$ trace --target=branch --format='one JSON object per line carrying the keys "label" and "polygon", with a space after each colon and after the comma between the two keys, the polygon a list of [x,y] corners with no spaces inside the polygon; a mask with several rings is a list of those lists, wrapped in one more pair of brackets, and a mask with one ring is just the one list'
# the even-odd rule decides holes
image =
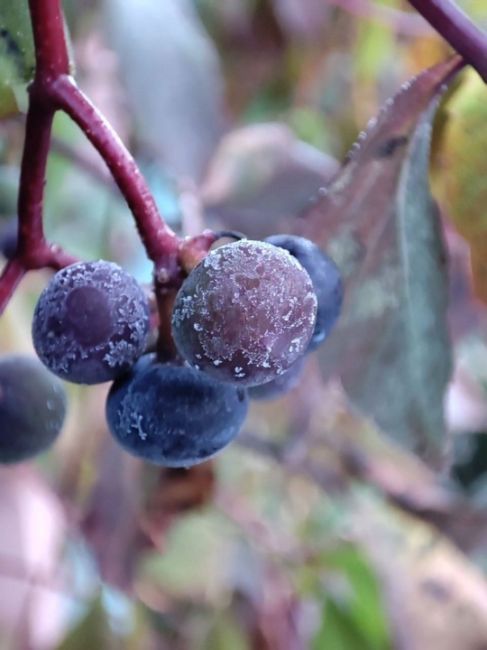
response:
{"label": "branch", "polygon": [[37,250],[45,245],[42,219],[43,215],[43,200],[45,175],[50,143],[51,131],[54,114],[54,109],[37,96],[37,89],[34,81],[31,91],[30,101],[27,115],[24,146],[22,159],[18,203],[19,230],[18,235],[18,252],[28,267],[27,260],[36,256]]}
{"label": "branch", "polygon": [[50,98],[50,84],[56,75],[69,73],[69,60],[66,45],[61,10],[58,0],[30,0],[29,4],[32,19],[36,56],[36,69],[34,79],[29,89],[29,106],[26,121],[26,131],[21,166],[18,206],[18,240],[17,251],[13,259],[7,263],[0,277],[0,313],[2,313],[19,282],[28,270],[47,267],[59,269],[75,260],[59,248],[48,244],[45,239],[43,228],[43,201],[46,170],[51,138],[52,122],[56,108]]}
{"label": "branch", "polygon": [[77,260],[45,240],[43,226],[43,203],[47,161],[50,148],[53,117],[57,109],[64,109],[81,128],[103,157],[133,214],[143,243],[156,268],[156,286],[175,283],[181,279],[178,257],[179,253],[179,239],[162,219],[149,189],[134,160],[107,121],[81,92],[69,74],[69,59],[60,0],[28,0],[35,43],[36,67],[34,79],[29,89],[29,104],[22,161],[18,203],[18,243],[16,255],[5,267],[0,278],[0,315],[21,278],[28,270],[43,268],[59,269]]}
{"label": "branch", "polygon": [[98,151],[108,166],[112,175],[134,216],[142,240],[148,255],[154,262],[157,268],[164,268],[170,277],[177,272],[177,256],[179,248],[179,240],[175,234],[165,223],[160,214],[148,187],[133,158],[107,120],[80,90],[70,76],[62,75],[52,84],[52,90],[57,106],[66,112],[82,130]]}
{"label": "branch", "polygon": [[43,229],[43,199],[47,160],[49,152],[53,119],[56,108],[50,99],[49,85],[54,76],[69,73],[69,61],[59,0],[28,0],[32,21],[36,58],[36,67],[34,79],[29,91],[30,95],[22,160],[18,205],[19,230],[18,237],[18,254],[26,269],[38,267],[38,256],[45,253],[46,245]]}
{"label": "branch", "polygon": [[475,69],[487,84],[487,34],[477,27],[463,11],[451,0],[409,0],[410,3],[463,58]]}
{"label": "branch", "polygon": [[34,39],[36,59],[36,80],[42,84],[47,85],[51,79],[62,74],[69,74],[69,59],[65,36],[63,19],[60,0],[29,0],[29,5]]}

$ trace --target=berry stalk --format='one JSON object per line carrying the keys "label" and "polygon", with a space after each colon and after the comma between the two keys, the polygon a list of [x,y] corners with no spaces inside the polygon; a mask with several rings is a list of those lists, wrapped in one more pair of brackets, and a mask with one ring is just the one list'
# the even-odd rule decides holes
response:
{"label": "berry stalk", "polygon": [[176,273],[176,263],[179,246],[179,240],[175,234],[163,221],[145,180],[139,170],[135,161],[107,120],[81,91],[71,76],[61,75],[53,84],[52,89],[57,106],[66,112],[81,129],[103,158],[134,216],[138,230],[149,257],[155,264],[157,268],[164,267],[170,275]]}
{"label": "berry stalk", "polygon": [[22,158],[18,202],[18,243],[16,256],[6,264],[0,277],[0,312],[1,314],[20,281],[28,270],[47,267],[58,269],[75,260],[59,248],[46,243],[43,228],[43,202],[46,167],[50,147],[52,123],[56,108],[50,96],[50,85],[55,75],[68,73],[69,63],[64,34],[61,10],[58,2],[47,0],[30,0],[29,5],[32,19],[36,58],[36,69],[34,79],[29,89],[29,104],[26,122],[25,139]]}
{"label": "berry stalk", "polygon": [[179,253],[179,239],[162,219],[149,189],[134,160],[110,125],[79,89],[69,73],[69,59],[60,0],[29,0],[35,48],[36,64],[34,79],[29,89],[29,102],[18,199],[18,246],[16,256],[5,267],[0,277],[0,315],[24,274],[30,270],[44,268],[61,269],[77,260],[45,240],[43,226],[43,203],[47,161],[51,143],[52,122],[56,111],[62,108],[78,124],[103,157],[112,175],[133,213],[140,235],[149,257],[155,264],[157,278],[163,278],[168,284],[175,283],[180,276],[178,257]]}
{"label": "berry stalk", "polygon": [[51,98],[50,87],[55,76],[69,73],[69,60],[65,38],[61,8],[58,0],[29,0],[36,56],[36,67],[34,79],[29,89],[29,104],[26,123],[25,139],[22,160],[18,204],[19,231],[18,244],[18,255],[27,270],[41,267],[49,247],[44,238],[43,225],[43,199],[47,160],[50,148],[52,124],[56,108]]}

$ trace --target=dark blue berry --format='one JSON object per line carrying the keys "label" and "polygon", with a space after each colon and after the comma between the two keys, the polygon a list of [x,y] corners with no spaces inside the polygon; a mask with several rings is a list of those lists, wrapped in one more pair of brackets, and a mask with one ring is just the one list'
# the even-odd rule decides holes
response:
{"label": "dark blue berry", "polygon": [[286,250],[298,260],[310,276],[318,302],[316,322],[313,334],[308,349],[312,350],[325,340],[335,324],[339,316],[343,299],[343,286],[340,272],[332,259],[328,256],[313,242],[303,237],[285,234],[281,234],[268,237],[267,242]]}
{"label": "dark blue berry", "polygon": [[187,366],[157,362],[152,354],[141,358],[129,374],[114,382],[107,399],[106,412],[109,428],[116,440],[130,453],[152,463],[170,467],[188,467],[208,459],[226,446],[238,433],[247,413],[248,401],[246,391],[226,383],[219,382],[204,373]]}
{"label": "dark blue berry", "polygon": [[65,393],[61,382],[40,363],[37,359],[18,355],[8,355],[0,358],[0,463],[11,463],[26,460],[47,449],[54,442],[61,430],[64,420],[66,409]]}

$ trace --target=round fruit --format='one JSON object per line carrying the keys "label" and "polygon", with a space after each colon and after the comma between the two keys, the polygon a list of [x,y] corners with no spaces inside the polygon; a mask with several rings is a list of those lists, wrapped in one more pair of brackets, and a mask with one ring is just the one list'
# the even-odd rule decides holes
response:
{"label": "round fruit", "polygon": [[258,400],[268,400],[280,398],[297,386],[301,377],[307,357],[302,356],[288,369],[282,374],[278,376],[272,381],[260,385],[249,387],[248,394],[251,399]]}
{"label": "round fruit", "polygon": [[58,272],[41,294],[35,310],[32,329],[34,346],[41,361],[53,372],[62,378],[75,383],[94,384],[114,379],[129,369],[145,349],[149,328],[149,310],[147,298],[134,278],[116,264],[104,261],[76,263]]}
{"label": "round fruit", "polygon": [[183,284],[176,298],[172,323],[174,340],[181,355],[193,366],[204,371],[221,380],[243,385],[257,385],[271,380],[283,373],[306,351],[315,326],[317,301],[310,277],[298,261],[285,250],[264,242],[243,240],[212,250],[203,261],[195,267]]}
{"label": "round fruit", "polygon": [[115,438],[128,452],[155,464],[171,467],[188,467],[210,458],[228,444],[238,433],[247,413],[248,399],[245,390],[213,379],[206,374],[186,366],[157,362],[152,354],[142,357],[129,374],[114,383],[107,398],[106,413],[110,430]]}
{"label": "round fruit", "polygon": [[45,450],[54,442],[61,430],[66,412],[66,398],[61,382],[48,371],[37,359],[18,355],[8,355],[0,358],[0,463],[19,462],[30,458]]}
{"label": "round fruit", "polygon": [[314,350],[319,344],[323,342],[330,332],[338,318],[343,300],[343,287],[340,272],[334,262],[313,242],[305,238],[292,235],[283,234],[269,237],[265,241],[286,250],[298,260],[308,273],[311,279],[318,300],[316,323],[308,350]]}

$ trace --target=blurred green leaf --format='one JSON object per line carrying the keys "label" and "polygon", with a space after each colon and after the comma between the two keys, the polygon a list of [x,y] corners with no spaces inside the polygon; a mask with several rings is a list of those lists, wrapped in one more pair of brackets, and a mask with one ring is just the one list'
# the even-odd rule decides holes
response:
{"label": "blurred green leaf", "polygon": [[0,7],[0,118],[17,112],[19,107],[17,96],[20,87],[31,79],[34,73],[35,65],[35,59],[33,39],[27,0],[2,0]]}
{"label": "blurred green leaf", "polygon": [[363,634],[361,629],[354,623],[343,609],[331,599],[327,599],[322,611],[322,621],[321,626],[317,634],[312,641],[312,650],[379,650],[380,646],[375,646],[371,645]]}
{"label": "blurred green leaf", "polygon": [[87,613],[57,648],[57,650],[72,650],[103,649],[108,647],[108,641],[110,634],[108,621],[100,597],[97,597],[92,603]]}
{"label": "blurred green leaf", "polygon": [[203,646],[203,650],[250,650],[250,646],[235,619],[230,613],[222,612],[215,620],[212,626]]}
{"label": "blurred green leaf", "polygon": [[357,548],[351,545],[342,545],[327,557],[327,565],[339,569],[346,577],[352,589],[352,596],[346,606],[349,622],[358,629],[363,636],[367,645],[362,647],[369,647],[375,650],[384,649],[390,646],[388,627],[385,616],[380,588],[375,573],[367,560]]}

